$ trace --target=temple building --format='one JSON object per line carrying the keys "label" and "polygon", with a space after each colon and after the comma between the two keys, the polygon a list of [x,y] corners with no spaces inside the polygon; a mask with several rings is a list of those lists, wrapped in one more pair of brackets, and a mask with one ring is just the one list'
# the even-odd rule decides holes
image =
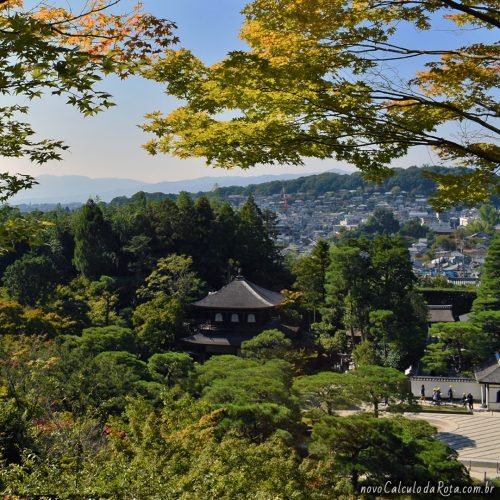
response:
{"label": "temple building", "polygon": [[474,374],[477,381],[481,386],[481,404],[490,410],[500,411],[500,354],[498,351],[492,358],[474,370]]}
{"label": "temple building", "polygon": [[188,349],[196,353],[211,354],[215,353],[226,354],[238,354],[242,343],[254,337],[266,329],[277,328],[284,331],[291,328],[280,325],[276,317],[275,308],[283,302],[284,296],[280,293],[268,290],[253,283],[238,275],[234,280],[219,290],[208,294],[205,298],[191,304],[197,324],[194,335],[181,339]]}
{"label": "temple building", "polygon": [[452,309],[452,305],[427,305],[428,315],[428,321],[429,325],[439,322],[454,322],[455,320]]}

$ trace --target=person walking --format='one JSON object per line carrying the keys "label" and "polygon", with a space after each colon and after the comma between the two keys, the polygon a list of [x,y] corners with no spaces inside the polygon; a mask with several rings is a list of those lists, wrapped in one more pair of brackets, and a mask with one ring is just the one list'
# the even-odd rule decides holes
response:
{"label": "person walking", "polygon": [[450,384],[448,391],[448,395],[449,403],[452,404],[453,402],[453,390],[451,385]]}
{"label": "person walking", "polygon": [[466,393],[463,393],[462,399],[461,399],[463,407],[466,408],[468,404],[467,396]]}
{"label": "person walking", "polygon": [[425,386],[426,385],[422,384],[420,392],[420,400],[422,403],[425,402]]}
{"label": "person walking", "polygon": [[436,393],[436,397],[437,405],[440,405],[441,403],[441,391],[440,387],[438,387]]}
{"label": "person walking", "polygon": [[468,393],[467,396],[467,401],[468,407],[470,411],[473,411],[473,397],[471,393]]}

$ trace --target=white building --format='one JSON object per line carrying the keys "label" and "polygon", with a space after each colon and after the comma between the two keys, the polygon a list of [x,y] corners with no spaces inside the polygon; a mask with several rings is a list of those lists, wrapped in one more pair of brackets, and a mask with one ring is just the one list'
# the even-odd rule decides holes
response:
{"label": "white building", "polygon": [[496,352],[495,356],[474,371],[474,373],[476,380],[481,386],[481,402],[490,410],[500,410],[500,353]]}

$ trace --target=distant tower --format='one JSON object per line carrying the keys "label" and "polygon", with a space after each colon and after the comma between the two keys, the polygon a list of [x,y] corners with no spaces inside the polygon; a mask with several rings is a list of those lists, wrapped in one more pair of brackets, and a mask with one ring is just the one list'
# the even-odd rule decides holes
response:
{"label": "distant tower", "polygon": [[220,187],[218,183],[215,183],[211,190],[211,192],[216,192]]}

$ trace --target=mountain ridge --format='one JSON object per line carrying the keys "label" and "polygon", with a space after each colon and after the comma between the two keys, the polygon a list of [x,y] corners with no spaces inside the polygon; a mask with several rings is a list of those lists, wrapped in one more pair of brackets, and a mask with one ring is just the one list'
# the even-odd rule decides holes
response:
{"label": "mountain ridge", "polygon": [[[111,177],[95,178],[78,175],[67,175],[59,176],[44,174],[37,177],[38,184],[29,190],[19,193],[10,200],[11,205],[57,203],[84,203],[87,199],[97,197],[103,201],[108,202],[117,197],[124,196],[131,196],[139,191],[152,192],[162,192],[168,194],[177,194],[182,191],[195,192],[212,190],[214,186],[225,187],[239,186],[244,187],[268,182],[290,180],[313,174],[306,172],[298,174],[292,174],[288,173],[245,177],[241,176],[206,176],[198,178],[175,181],[164,181],[152,183],[132,179]],[[349,175],[349,172],[336,169],[330,171]]]}

